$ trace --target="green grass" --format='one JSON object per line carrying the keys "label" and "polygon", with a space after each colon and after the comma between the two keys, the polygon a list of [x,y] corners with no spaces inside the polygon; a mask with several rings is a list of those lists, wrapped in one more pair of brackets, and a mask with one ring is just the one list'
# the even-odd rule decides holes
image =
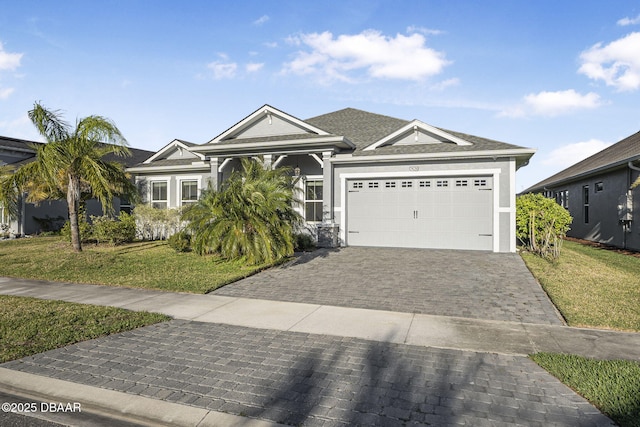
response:
{"label": "green grass", "polygon": [[541,284],[570,326],[593,327],[632,331],[640,331],[640,259],[632,256],[580,244],[575,242],[564,241],[559,261],[550,262],[523,251],[522,256],[527,266]]}
{"label": "green grass", "polygon": [[265,268],[268,265],[248,266],[240,261],[227,261],[215,256],[200,256],[194,253],[178,253],[168,247],[165,242],[140,242],[118,246],[84,244],[82,253],[74,253],[69,244],[60,237],[38,237],[0,242],[0,276],[7,276],[34,279],[155,289],[180,292],[206,293]]}
{"label": "green grass", "polygon": [[534,361],[588,400],[622,427],[640,427],[640,364],[636,362],[615,360],[611,361],[594,360],[572,355],[540,353],[530,356]]}
{"label": "green grass", "polygon": [[134,312],[118,308],[107,307],[12,296],[0,296],[0,363],[57,348],[81,341],[128,330],[168,320],[166,315],[144,312]]}

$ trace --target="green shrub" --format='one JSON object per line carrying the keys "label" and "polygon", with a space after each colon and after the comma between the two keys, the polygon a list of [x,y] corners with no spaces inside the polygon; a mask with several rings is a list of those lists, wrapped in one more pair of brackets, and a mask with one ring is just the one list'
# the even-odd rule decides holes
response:
{"label": "green shrub", "polygon": [[313,238],[310,234],[304,233],[296,233],[294,236],[294,250],[298,252],[303,251],[307,251],[311,250],[315,248],[315,243]]}
{"label": "green shrub", "polygon": [[[92,234],[92,228],[86,219],[85,215],[78,215],[78,223],[81,242],[85,243],[94,241]],[[61,229],[60,233],[67,241],[71,242],[71,235],[70,222],[67,220]]]}
{"label": "green shrub", "polygon": [[133,215],[136,223],[138,239],[147,240],[165,240],[170,236],[183,228],[183,223],[180,218],[181,213],[181,209],[162,209],[154,208],[149,205],[137,205],[133,211]]}
{"label": "green shrub", "polygon": [[105,242],[116,245],[133,242],[136,236],[136,225],[134,217],[122,211],[117,219],[107,216],[102,216],[98,217],[92,216],[92,238],[99,242]]}
{"label": "green shrub", "polygon": [[516,201],[516,236],[529,251],[547,259],[556,259],[559,255],[562,241],[570,227],[572,218],[567,210],[558,204],[553,199],[547,198],[540,194],[527,194],[518,197]]}
{"label": "green shrub", "polygon": [[167,240],[167,244],[173,249],[177,252],[187,252],[191,250],[191,236],[187,232],[183,230],[170,236]]}

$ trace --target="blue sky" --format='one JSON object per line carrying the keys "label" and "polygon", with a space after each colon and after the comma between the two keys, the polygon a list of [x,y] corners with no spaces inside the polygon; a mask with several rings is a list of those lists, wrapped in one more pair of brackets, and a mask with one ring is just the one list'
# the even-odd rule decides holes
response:
{"label": "blue sky", "polygon": [[0,136],[41,140],[26,115],[37,99],[49,108],[62,110],[69,121],[95,113],[113,119],[133,147],[157,150],[175,138],[203,144],[266,103],[302,119],[350,107],[410,120],[418,119],[432,125],[538,149],[529,165],[518,172],[517,190],[521,190],[635,132],[640,130],[640,4],[636,1],[418,1],[158,1],[0,1]]}

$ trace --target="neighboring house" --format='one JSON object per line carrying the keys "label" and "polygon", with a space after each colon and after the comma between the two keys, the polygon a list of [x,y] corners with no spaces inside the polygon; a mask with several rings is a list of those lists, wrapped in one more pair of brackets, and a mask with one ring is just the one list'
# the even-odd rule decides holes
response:
{"label": "neighboring house", "polygon": [[205,144],[198,145],[175,139],[143,162],[128,169],[136,178],[144,200],[157,208],[176,207],[195,202],[201,191],[209,185],[218,188],[234,169],[238,169],[242,157],[262,157],[267,166],[291,168],[301,201],[299,208],[308,229],[317,234],[320,245],[374,246],[484,250],[499,252],[514,252],[516,247],[515,230],[515,171],[526,164],[535,150],[438,128],[417,120],[408,121],[350,108],[302,120],[266,104]]}
{"label": "neighboring house", "polygon": [[555,198],[558,203],[570,211],[573,221],[568,236],[640,251],[640,188],[631,189],[631,184],[640,176],[640,131],[570,167],[526,189],[523,193],[543,193],[545,196]]}
{"label": "neighboring house", "polygon": [[[59,229],[67,219],[68,214],[66,201],[45,201],[35,205],[27,202],[22,198],[19,204],[19,213],[18,218],[10,219],[2,206],[0,204],[0,224],[8,224],[10,234],[17,236],[34,234],[51,229]],[[17,167],[34,159],[36,150],[32,147],[43,143],[38,142],[0,136],[0,165],[12,165]],[[130,149],[132,157],[120,157],[113,155],[107,156],[107,160],[121,162],[125,167],[139,163],[154,153],[148,150]],[[87,214],[92,215],[102,215],[101,205],[95,199],[87,202]],[[124,210],[129,212],[131,208],[127,201],[116,198],[114,202],[114,208],[116,212]]]}

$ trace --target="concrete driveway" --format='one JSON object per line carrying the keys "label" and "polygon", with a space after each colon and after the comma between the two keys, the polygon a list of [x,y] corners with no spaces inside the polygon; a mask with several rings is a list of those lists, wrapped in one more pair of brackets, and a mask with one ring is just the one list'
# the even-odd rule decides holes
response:
{"label": "concrete driveway", "polygon": [[470,318],[548,324],[563,324],[547,296],[528,270],[519,255],[473,251],[348,247],[334,250],[323,249],[303,255],[286,265],[271,269],[216,290],[215,295],[307,303]]}

